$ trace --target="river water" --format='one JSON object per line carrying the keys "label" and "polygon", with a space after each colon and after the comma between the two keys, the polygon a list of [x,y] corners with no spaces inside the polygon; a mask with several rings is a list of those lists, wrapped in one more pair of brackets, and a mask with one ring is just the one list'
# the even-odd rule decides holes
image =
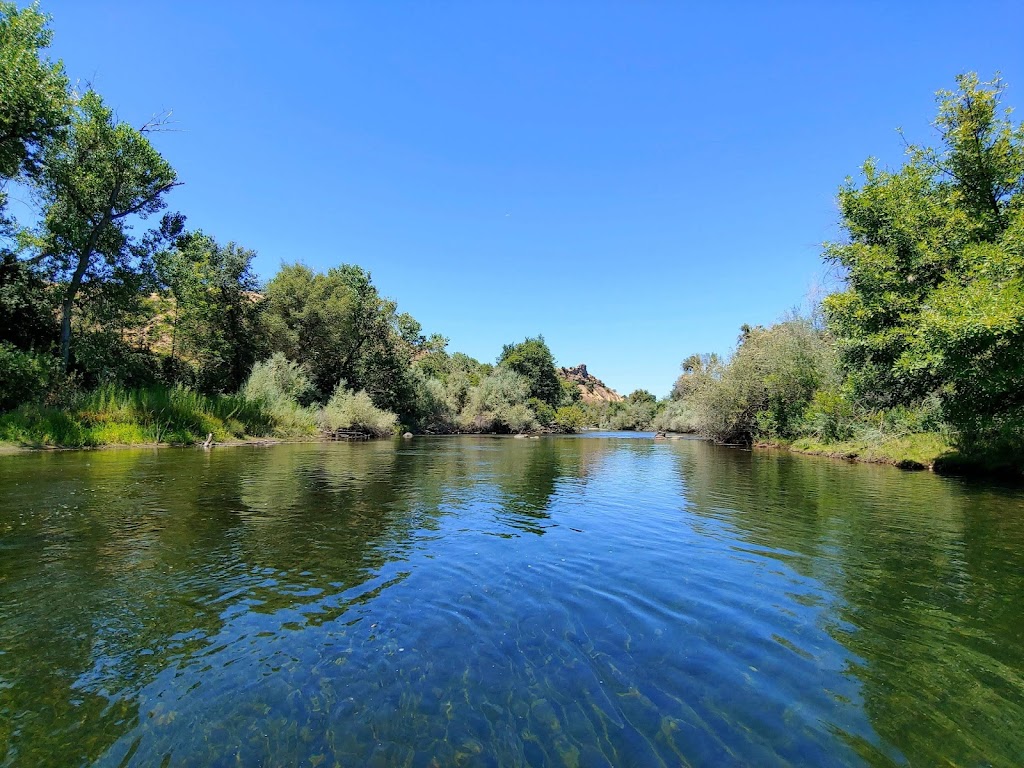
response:
{"label": "river water", "polygon": [[40,453],[0,457],[0,765],[301,766],[1020,765],[1024,760],[1024,494],[1019,489],[781,453],[720,448],[702,442],[600,434],[535,440],[477,437],[263,447]]}

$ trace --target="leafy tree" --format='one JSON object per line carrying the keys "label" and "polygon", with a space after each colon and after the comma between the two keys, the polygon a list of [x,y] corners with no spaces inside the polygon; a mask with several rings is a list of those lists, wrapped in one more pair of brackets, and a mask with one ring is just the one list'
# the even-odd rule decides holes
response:
{"label": "leafy tree", "polygon": [[479,385],[470,390],[467,402],[460,416],[460,420],[464,428],[476,431],[522,432],[535,428],[537,424],[536,414],[526,405],[530,395],[530,381],[524,376],[505,366],[499,366],[494,372],[482,380]]}
{"label": "leafy tree", "polygon": [[[42,147],[68,119],[67,80],[60,62],[49,62],[40,53],[50,45],[52,34],[47,25],[48,17],[40,12],[37,3],[20,10],[14,2],[0,2],[0,132],[0,183],[15,177],[25,169],[31,173],[38,170],[38,157]],[[0,188],[0,215],[6,198]]]}
{"label": "leafy tree", "polygon": [[43,251],[54,279],[62,284],[61,323],[61,354],[63,365],[67,368],[71,350],[72,314],[78,295],[84,284],[101,281],[113,274],[135,272],[129,223],[133,217],[143,218],[163,208],[165,194],[178,183],[173,169],[152,146],[146,134],[158,126],[150,123],[138,130],[118,121],[96,93],[88,91],[76,103],[72,112],[70,126],[47,145],[43,156],[39,184],[45,206],[42,242]]}
{"label": "leafy tree", "polygon": [[653,404],[657,402],[657,398],[655,395],[644,389],[637,389],[627,396],[628,401],[633,404]]}
{"label": "leafy tree", "polygon": [[562,397],[562,389],[552,354],[541,335],[536,338],[529,338],[518,344],[505,345],[498,361],[499,365],[524,376],[529,383],[529,396],[534,397],[554,408],[558,406]]}
{"label": "leafy tree", "polygon": [[321,397],[328,397],[343,379],[354,390],[365,390],[378,408],[396,412],[404,419],[416,417],[408,407],[415,400],[410,370],[414,346],[402,333],[420,335],[406,319],[401,329],[395,303],[379,296],[368,273],[353,264],[329,269],[326,274],[316,273],[302,264],[284,266],[266,287],[266,324],[272,349],[302,363],[308,369]]}
{"label": "leafy tree", "polygon": [[999,79],[981,83],[975,74],[957,77],[957,90],[938,93],[938,148],[908,145],[908,162],[896,172],[879,170],[873,160],[866,163],[861,185],[848,181],[838,197],[848,240],[828,246],[826,257],[846,269],[847,288],[825,300],[827,319],[836,336],[854,396],[872,407],[910,405],[938,392],[945,411],[969,443],[988,432],[1019,443],[1024,405],[1022,337],[1024,326],[1024,253],[1021,218],[1024,202],[1024,127],[1011,121],[1008,110],[1000,108],[1004,85]]}
{"label": "leafy tree", "polygon": [[172,295],[171,361],[180,353],[197,366],[202,389],[209,391],[236,391],[242,384],[262,350],[260,283],[252,269],[255,252],[232,243],[221,245],[211,237],[200,232],[191,232],[174,237],[173,247],[158,252],[154,259],[160,283]]}
{"label": "leafy tree", "polygon": [[560,407],[556,413],[552,425],[557,431],[568,433],[574,433],[579,431],[586,423],[586,417],[583,411],[579,406],[574,404]]}
{"label": "leafy tree", "polygon": [[13,253],[0,252],[0,342],[7,342],[24,349],[46,349],[57,340],[57,330],[51,293],[40,275],[27,263],[18,259]]}
{"label": "leafy tree", "polygon": [[[720,376],[722,368],[722,362],[717,354],[713,353],[692,354],[684,360],[681,365],[682,373],[674,384],[670,397],[674,400],[684,400],[692,396],[695,392]],[[748,332],[751,327],[744,325]]]}

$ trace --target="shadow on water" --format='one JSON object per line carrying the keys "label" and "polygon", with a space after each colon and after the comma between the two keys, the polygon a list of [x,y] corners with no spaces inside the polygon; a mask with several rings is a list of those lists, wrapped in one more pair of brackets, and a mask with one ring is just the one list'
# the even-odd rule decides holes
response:
{"label": "shadow on water", "polygon": [[1024,583],[1024,505],[1019,492],[936,477],[772,453],[720,449],[700,442],[599,437],[526,440],[469,437],[215,450],[109,451],[0,457],[0,765],[508,765],[935,764],[998,764],[1024,753],[1024,645],[1019,597]]}
{"label": "shadow on water", "polygon": [[749,544],[821,583],[833,604],[825,625],[831,635],[850,650],[850,675],[860,681],[864,709],[887,751],[865,740],[844,735],[867,763],[882,764],[907,758],[913,764],[997,764],[1024,753],[1024,616],[1018,598],[1024,591],[1024,497],[1020,489],[822,459],[810,459],[780,452],[727,450],[710,446],[679,445],[675,448],[693,513],[730,524]]}

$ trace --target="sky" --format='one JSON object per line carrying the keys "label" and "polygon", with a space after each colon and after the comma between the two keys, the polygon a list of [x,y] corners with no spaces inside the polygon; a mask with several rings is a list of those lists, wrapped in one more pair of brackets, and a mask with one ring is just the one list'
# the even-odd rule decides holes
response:
{"label": "sky", "polygon": [[932,143],[935,90],[953,87],[957,72],[1001,73],[1009,85],[1005,103],[1024,107],[1024,2],[700,2],[241,2],[42,0],[41,8],[53,16],[54,48],[72,80],[93,84],[122,119],[135,124],[171,109],[174,129],[153,139],[184,182],[168,199],[169,207],[187,214],[189,226],[258,251],[255,269],[266,280],[283,264],[300,261],[318,270],[350,262],[369,270],[378,289],[457,350],[493,363],[503,345],[542,333],[560,365],[586,364],[592,373],[623,394],[641,387],[666,396],[685,357],[694,352],[730,353],[742,324],[769,324],[836,280],[821,260],[821,243],[842,237],[834,195],[870,155],[893,167],[902,162],[901,127],[910,141]]}

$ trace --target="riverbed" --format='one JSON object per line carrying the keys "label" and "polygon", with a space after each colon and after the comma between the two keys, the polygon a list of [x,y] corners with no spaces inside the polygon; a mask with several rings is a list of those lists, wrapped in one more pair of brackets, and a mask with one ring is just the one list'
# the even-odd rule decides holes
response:
{"label": "riverbed", "polygon": [[0,766],[431,765],[1015,765],[1024,754],[1024,495],[1019,488],[775,452],[749,452],[691,440],[653,441],[650,435],[591,434],[530,440],[473,436],[253,447],[40,453],[0,456]]}

